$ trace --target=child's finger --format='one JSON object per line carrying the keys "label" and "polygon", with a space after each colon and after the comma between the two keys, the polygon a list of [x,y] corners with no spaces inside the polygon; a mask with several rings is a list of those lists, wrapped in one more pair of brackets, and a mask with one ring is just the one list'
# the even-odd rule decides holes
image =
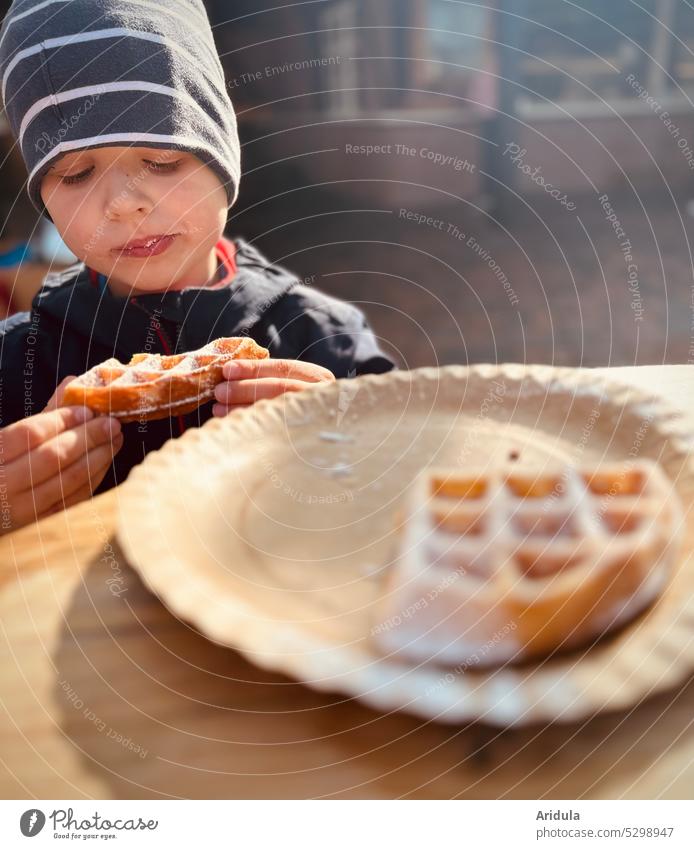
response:
{"label": "child's finger", "polygon": [[41,445],[60,434],[94,419],[94,413],[86,407],[70,407],[59,407],[51,411],[39,413],[16,422],[0,430],[0,446],[2,450],[1,455],[4,463],[9,463]]}
{"label": "child's finger", "polygon": [[76,376],[72,375],[67,375],[57,387],[54,393],[49,400],[44,408],[43,412],[51,411],[62,405],[63,394],[68,383],[75,379]]}
{"label": "child's finger", "polygon": [[25,485],[11,488],[22,489],[36,486],[55,476],[98,446],[105,445],[111,450],[111,442],[123,437],[119,421],[109,417],[100,417],[90,420],[80,428],[75,428],[62,432],[21,456],[6,467],[7,480],[18,481]]}
{"label": "child's finger", "polygon": [[85,486],[97,486],[111,462],[114,454],[114,450],[118,449],[122,440],[122,435],[114,440],[114,448],[109,444],[103,444],[96,447],[66,468],[62,469],[59,474],[34,489],[35,496],[51,506],[57,501],[67,498]]}
{"label": "child's finger", "polygon": [[[11,506],[11,514],[12,529],[16,529],[56,511],[69,500],[73,504],[73,497],[77,499],[77,493],[89,487],[90,493],[99,485],[112,461],[113,453],[111,445],[101,445],[94,449],[57,475],[15,497]],[[121,435],[113,442],[116,447],[122,439]]]}
{"label": "child's finger", "polygon": [[254,403],[260,400],[276,397],[290,391],[301,391],[314,384],[308,384],[303,381],[272,377],[268,378],[230,381],[218,384],[215,388],[215,399],[223,404],[229,405]]}
{"label": "child's finger", "polygon": [[[88,484],[77,490],[69,496],[60,499],[51,507],[45,511],[40,518],[44,518],[66,509],[85,500],[90,497],[93,491],[100,482],[100,479],[92,486]],[[108,467],[107,464],[104,468],[104,475]]]}
{"label": "child's finger", "polygon": [[[89,468],[89,481],[67,496],[64,492],[62,497],[43,515],[48,515],[63,510],[80,503],[90,497],[94,491],[99,486],[112,464],[112,456],[104,454],[102,466],[97,466],[98,458],[93,458]],[[118,441],[114,441],[116,446],[114,455],[122,445],[122,436]]]}
{"label": "child's finger", "polygon": [[230,380],[274,377],[312,382],[334,381],[335,377],[327,368],[308,362],[298,360],[269,358],[257,360],[233,360],[223,365],[223,374],[226,379]]}

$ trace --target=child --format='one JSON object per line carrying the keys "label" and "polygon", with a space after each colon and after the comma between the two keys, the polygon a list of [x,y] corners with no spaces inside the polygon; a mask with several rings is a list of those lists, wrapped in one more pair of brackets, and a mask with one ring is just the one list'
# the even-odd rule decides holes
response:
{"label": "child", "polygon": [[[247,241],[223,237],[227,214],[239,194],[240,150],[235,117],[202,0],[170,0],[157,4],[114,0],[14,0],[0,32],[0,66],[4,107],[28,169],[27,191],[36,208],[49,216],[79,263],[47,276],[29,311],[15,315],[0,324],[0,427],[40,413],[65,379],[113,356],[126,363],[134,353],[178,353],[196,349],[218,337],[248,335],[270,350],[271,360],[230,363],[212,401],[187,416],[122,425],[122,435],[113,444],[114,460],[97,491],[119,484],[142,456],[192,426],[250,403],[348,376],[389,371],[395,364],[382,353],[362,313],[355,307],[300,284],[294,275],[270,263]],[[114,434],[121,430],[119,423],[109,422]]]}

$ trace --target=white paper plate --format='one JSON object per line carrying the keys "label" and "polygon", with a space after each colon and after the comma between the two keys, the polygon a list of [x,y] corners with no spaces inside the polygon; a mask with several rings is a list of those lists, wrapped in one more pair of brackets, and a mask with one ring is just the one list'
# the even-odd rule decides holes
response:
{"label": "white paper plate", "polygon": [[378,654],[371,639],[375,607],[393,550],[394,516],[404,488],[422,467],[432,464],[464,464],[466,457],[493,457],[517,449],[525,458],[612,459],[641,456],[658,460],[674,482],[688,514],[694,491],[694,472],[688,451],[692,440],[679,414],[658,398],[574,369],[513,365],[429,368],[347,380],[262,402],[173,439],[134,469],[120,493],[118,539],[128,559],[154,593],[175,613],[215,641],[232,647],[260,666],[284,673],[312,687],[355,697],[382,711],[400,709],[451,724],[475,719],[498,725],[573,721],[603,710],[621,709],[680,682],[694,670],[694,537],[687,527],[682,555],[661,599],[625,629],[588,649],[532,666],[460,673],[428,665],[413,666]]}

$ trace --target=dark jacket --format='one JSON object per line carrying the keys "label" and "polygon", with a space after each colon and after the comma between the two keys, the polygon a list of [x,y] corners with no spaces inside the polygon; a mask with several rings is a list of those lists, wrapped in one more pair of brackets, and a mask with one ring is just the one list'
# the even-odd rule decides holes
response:
{"label": "dark jacket", "polygon": [[[269,350],[272,357],[309,361],[326,367],[339,378],[390,371],[395,365],[381,350],[360,309],[300,283],[298,279],[282,267],[269,263],[255,248],[243,240],[235,237],[237,271],[230,286],[218,289],[193,288],[126,298],[100,292],[90,280],[89,269],[82,263],[48,274],[29,312],[17,313],[0,324],[0,427],[41,411],[61,380],[68,375],[78,375],[112,356],[126,363],[134,353],[178,353],[197,349],[215,338],[247,335]],[[189,415],[148,422],[134,422],[123,426],[124,444],[97,493],[123,481],[132,467],[142,460],[142,456],[189,427],[199,426],[211,417],[212,402],[208,402]]]}

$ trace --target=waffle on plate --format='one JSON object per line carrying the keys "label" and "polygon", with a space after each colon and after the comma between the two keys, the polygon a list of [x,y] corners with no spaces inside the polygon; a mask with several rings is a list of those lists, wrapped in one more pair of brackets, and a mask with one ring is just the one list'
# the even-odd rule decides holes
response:
{"label": "waffle on plate", "polygon": [[622,463],[567,465],[524,469],[513,463],[493,469],[458,471],[442,468],[427,468],[414,482],[407,495],[398,535],[398,546],[372,633],[381,651],[401,653],[416,661],[430,660],[485,666],[533,659],[556,650],[585,645],[635,616],[656,598],[664,586],[680,541],[682,516],[680,500],[660,466],[652,461],[631,459]]}

